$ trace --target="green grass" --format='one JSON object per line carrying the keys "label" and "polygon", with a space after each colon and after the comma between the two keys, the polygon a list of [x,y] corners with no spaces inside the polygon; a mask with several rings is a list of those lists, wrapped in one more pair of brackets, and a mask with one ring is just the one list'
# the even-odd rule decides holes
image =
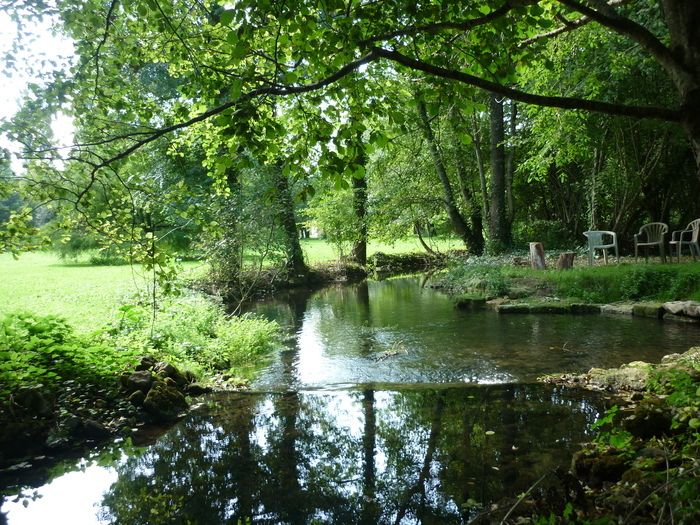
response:
{"label": "green grass", "polygon": [[[114,319],[118,314],[118,309],[122,304],[131,302],[134,294],[147,290],[152,277],[138,266],[122,265],[114,266],[92,265],[79,259],[77,262],[63,261],[54,253],[36,252],[23,254],[17,261],[8,254],[0,254],[0,315],[12,312],[29,312],[39,315],[56,315],[64,318],[79,332],[90,332],[100,328]],[[309,265],[338,260],[337,254],[332,245],[322,239],[304,239],[302,243]],[[423,252],[416,238],[408,238],[392,244],[372,242],[368,248],[369,255],[377,252],[394,253]],[[202,276],[208,267],[204,262],[184,262],[182,277]],[[458,240],[440,239],[433,242],[440,251],[459,247]]]}
{"label": "green grass", "polygon": [[[334,246],[324,239],[302,239],[301,244],[304,251],[307,263],[310,265],[329,262],[333,262],[338,260],[338,254]],[[416,237],[408,237],[410,238],[400,239],[393,243],[387,243],[372,241],[368,242],[368,256],[378,252],[382,252],[387,254],[422,253],[425,251]],[[462,243],[458,239],[452,238],[438,237],[440,238],[425,239],[427,244],[437,251],[441,252],[445,252],[449,250],[463,248]]]}
{"label": "green grass", "polygon": [[[41,252],[24,254],[16,261],[8,254],[0,254],[0,315],[11,312],[23,311],[43,315],[57,315],[66,319],[79,332],[89,332],[101,327],[116,317],[118,307],[129,300],[137,292],[146,290],[149,276],[136,266],[96,266],[79,262],[73,263],[61,261],[55,254]],[[184,263],[185,272],[197,272],[202,263]]]}
{"label": "green grass", "polygon": [[700,263],[662,264],[628,263],[624,264],[592,267],[582,266],[569,270],[563,271],[555,269],[539,270],[510,266],[506,263],[490,264],[485,260],[483,264],[478,261],[472,264],[462,264],[458,263],[451,268],[444,278],[446,284],[457,292],[469,292],[474,283],[479,283],[483,287],[499,288],[492,295],[498,295],[502,288],[504,295],[521,280],[527,282],[529,287],[548,289],[559,297],[591,303],[608,303],[620,301],[643,301],[700,300]]}

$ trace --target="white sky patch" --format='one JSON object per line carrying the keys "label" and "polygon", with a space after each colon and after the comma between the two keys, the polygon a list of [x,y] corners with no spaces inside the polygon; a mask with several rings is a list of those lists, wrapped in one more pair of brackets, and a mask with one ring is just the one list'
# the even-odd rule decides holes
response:
{"label": "white sky patch", "polygon": [[[23,43],[24,48],[15,54],[16,68],[0,71],[0,120],[10,119],[19,109],[29,84],[42,82],[39,77],[32,74],[31,69],[37,69],[39,74],[51,71],[54,67],[51,63],[64,64],[74,60],[74,47],[71,40],[55,32],[50,19],[46,18],[42,20],[33,20],[26,25],[30,35]],[[13,52],[12,45],[18,34],[18,28],[7,13],[0,12],[0,58]],[[74,129],[71,118],[65,115],[57,115],[52,122],[52,130],[58,144],[62,146],[72,144]],[[15,155],[20,152],[20,145],[11,141],[5,135],[0,135],[0,148],[5,148]],[[16,172],[21,171],[21,163],[13,156],[12,168]]]}
{"label": "white sky patch", "polygon": [[71,472],[57,478],[50,483],[37,490],[41,498],[29,502],[26,508],[19,502],[8,501],[2,507],[2,511],[7,512],[8,523],[12,525],[64,524],[79,525],[93,525],[97,523],[104,523],[97,518],[103,496],[118,477],[117,471],[112,468],[106,468],[91,464],[84,471]]}

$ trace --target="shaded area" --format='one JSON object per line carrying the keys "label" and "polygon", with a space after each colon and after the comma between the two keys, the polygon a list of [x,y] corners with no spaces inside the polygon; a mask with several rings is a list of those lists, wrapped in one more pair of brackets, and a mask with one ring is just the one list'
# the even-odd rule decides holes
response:
{"label": "shaded area", "polygon": [[[381,391],[368,386],[358,391],[220,395],[162,437],[156,444],[117,462],[108,470],[118,477],[102,498],[99,516],[107,523],[312,523],[409,523],[426,522],[463,523],[501,497],[525,491],[539,476],[566,462],[571,450],[586,437],[585,431],[599,412],[599,403],[556,388],[539,385],[502,385],[482,387],[436,388],[430,385],[416,386],[410,390]],[[26,511],[18,504],[10,506],[9,520],[33,509],[31,501]],[[60,518],[61,508],[53,517]]]}

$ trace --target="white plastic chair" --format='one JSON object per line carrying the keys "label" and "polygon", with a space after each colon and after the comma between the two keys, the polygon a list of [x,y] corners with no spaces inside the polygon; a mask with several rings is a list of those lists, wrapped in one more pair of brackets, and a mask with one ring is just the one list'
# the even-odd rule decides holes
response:
{"label": "white plastic chair", "polygon": [[700,255],[700,247],[699,243],[700,231],[700,219],[695,219],[688,224],[685,230],[674,231],[673,230],[671,240],[669,241],[671,258],[673,254],[673,246],[675,245],[677,249],[676,253],[678,262],[680,262],[681,249],[683,245],[688,245],[694,261],[696,255]]}
{"label": "white plastic chair", "polygon": [[[614,248],[617,263],[619,263],[619,253],[616,233],[612,231],[587,231],[582,234],[588,238],[588,262],[589,266],[593,266],[594,254],[594,250],[602,250],[604,262],[607,266],[607,249]],[[606,236],[611,238],[611,242],[606,243],[605,240]]]}

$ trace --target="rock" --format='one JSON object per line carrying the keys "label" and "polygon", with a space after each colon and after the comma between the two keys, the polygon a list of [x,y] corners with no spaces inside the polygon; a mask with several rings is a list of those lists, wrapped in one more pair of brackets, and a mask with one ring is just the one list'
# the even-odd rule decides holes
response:
{"label": "rock", "polygon": [[601,313],[611,315],[633,315],[633,306],[629,304],[607,304],[601,306],[600,309]]}
{"label": "rock", "polygon": [[178,385],[179,386],[175,380],[170,377],[165,377],[163,381],[166,385],[173,388],[178,389]]}
{"label": "rock", "polygon": [[22,408],[34,416],[46,417],[52,415],[55,402],[53,397],[46,394],[38,387],[21,387],[12,396],[14,403]]}
{"label": "rock", "polygon": [[573,474],[580,480],[595,488],[602,486],[603,482],[615,482],[619,480],[628,468],[624,456],[613,451],[595,454],[590,451],[585,449],[577,452],[573,455],[571,469]]}
{"label": "rock", "polygon": [[108,438],[111,434],[109,430],[102,424],[94,420],[88,419],[82,421],[77,430],[78,437],[85,439],[97,441]]}
{"label": "rock", "polygon": [[136,371],[141,371],[148,370],[152,369],[155,365],[156,361],[153,357],[149,356],[143,356],[140,358],[140,362],[135,368]]}
{"label": "rock", "polygon": [[683,314],[684,306],[690,301],[671,301],[663,304],[663,308],[669,313],[674,315],[678,315]]}
{"label": "rock", "polygon": [[652,366],[646,363],[640,361],[627,364],[618,369],[605,369],[593,368],[588,372],[589,378],[589,384],[600,389],[615,391],[625,390],[640,391],[645,388]]}
{"label": "rock", "polygon": [[131,404],[137,407],[142,407],[144,402],[146,395],[142,390],[137,390],[132,392],[128,399]]}
{"label": "rock", "polygon": [[210,393],[212,390],[211,388],[197,383],[191,383],[185,388],[185,392],[189,395],[193,396],[197,396],[202,395],[206,393]]}
{"label": "rock", "polygon": [[517,314],[530,313],[530,307],[525,304],[503,304],[496,306],[496,311],[500,314]]}
{"label": "rock", "polygon": [[456,299],[455,305],[457,309],[464,310],[474,310],[484,308],[486,305],[486,299],[483,297],[460,297]]}
{"label": "rock", "polygon": [[620,411],[622,427],[634,436],[645,440],[654,437],[661,437],[669,433],[671,429],[672,418],[666,406],[660,399],[644,399],[636,407]]}
{"label": "rock", "polygon": [[580,315],[589,314],[601,314],[601,305],[593,304],[575,303],[570,306],[572,314]]}
{"label": "rock", "polygon": [[154,382],[154,379],[150,371],[143,370],[141,371],[136,371],[129,375],[125,382],[125,387],[128,392],[132,392],[139,390],[145,394],[148,392]]}
{"label": "rock", "polygon": [[633,305],[632,311],[633,315],[639,317],[643,317],[660,319],[664,316],[665,312],[664,308],[658,304],[647,304],[641,303]]}
{"label": "rock", "polygon": [[656,447],[647,447],[640,450],[637,454],[637,456],[634,461],[634,466],[640,469],[657,471],[667,469],[669,458],[665,451]]}
{"label": "rock", "polygon": [[166,422],[176,420],[181,412],[185,411],[189,406],[183,394],[176,389],[160,382],[156,382],[147,394],[142,407],[152,416],[154,420],[161,422]]}
{"label": "rock", "polygon": [[180,370],[173,365],[169,363],[163,362],[158,362],[154,368],[154,372],[164,378],[169,378],[173,380],[177,385],[182,387],[187,384],[187,380]]}

